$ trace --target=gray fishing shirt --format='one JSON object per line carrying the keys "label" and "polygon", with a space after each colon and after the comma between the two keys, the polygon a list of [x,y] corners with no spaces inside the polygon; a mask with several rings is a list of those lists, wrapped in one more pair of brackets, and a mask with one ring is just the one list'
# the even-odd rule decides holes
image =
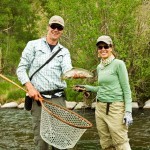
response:
{"label": "gray fishing shirt", "polygon": [[61,79],[61,75],[72,68],[72,65],[69,50],[58,43],[54,48],[51,52],[51,50],[47,42],[46,43],[46,38],[40,38],[42,39],[32,40],[34,41],[29,41],[26,46],[22,53],[21,59],[16,72],[19,80],[24,85],[25,83],[30,81],[29,77],[41,66],[60,48],[62,48],[62,50],[47,64],[39,71],[34,75],[31,82],[38,91],[46,91],[58,89],[63,89],[67,86],[65,81]]}

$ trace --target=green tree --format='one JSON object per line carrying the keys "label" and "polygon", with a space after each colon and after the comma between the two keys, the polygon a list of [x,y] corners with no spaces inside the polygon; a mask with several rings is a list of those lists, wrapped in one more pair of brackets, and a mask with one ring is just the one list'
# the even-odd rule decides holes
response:
{"label": "green tree", "polygon": [[26,0],[23,1],[19,0],[15,1],[5,0],[1,0],[0,9],[1,13],[0,22],[0,30],[1,46],[3,59],[2,63],[3,67],[3,70],[2,71],[8,74],[14,74],[22,51],[25,45],[25,44],[28,40],[36,37],[35,22],[37,18],[34,11],[32,7],[33,3],[30,2],[32,1]]}
{"label": "green tree", "polygon": [[[150,96],[150,62],[149,58],[150,54],[150,45],[149,41],[150,37],[150,32],[149,28],[150,24],[150,16],[149,12],[150,8],[150,1],[144,0],[87,0],[49,0],[35,0],[33,3],[29,0],[20,1],[22,0],[13,1],[7,0],[1,0],[0,32],[2,55],[2,64],[3,72],[10,74],[14,74],[17,65],[22,51],[27,41],[42,36],[46,34],[46,28],[49,18],[53,15],[59,15],[63,17],[65,21],[65,30],[60,42],[70,50],[73,64],[73,66],[87,69],[95,73],[96,66],[98,65],[99,61],[95,44],[98,37],[104,34],[110,35],[113,39],[115,46],[115,50],[117,54],[117,57],[125,61],[129,74],[130,81],[133,94],[133,100],[142,101],[143,104]],[[92,80],[73,80],[67,81],[70,87],[74,84],[90,84],[94,85],[98,83],[96,77]],[[68,88],[68,92],[69,100],[81,99],[81,95],[74,92]]]}
{"label": "green tree", "polygon": [[[148,99],[150,96],[148,93],[150,89],[146,89],[145,86],[149,84],[150,73],[149,72],[149,48],[148,41],[150,33],[148,26],[150,22],[148,11],[150,7],[150,2],[146,1],[138,0],[124,0],[120,1],[116,0],[100,0],[102,1],[94,0],[88,0],[90,1],[81,0],[83,1],[71,0],[69,2],[66,0],[61,1],[57,0],[52,0],[46,4],[44,9],[49,15],[48,17],[55,14],[61,15],[65,19],[66,23],[66,27],[65,34],[62,40],[63,43],[70,49],[74,66],[79,66],[90,70],[94,70],[99,62],[96,55],[95,45],[97,37],[104,34],[110,35],[113,38],[115,46],[115,50],[117,53],[119,58],[124,60],[126,64],[128,69],[131,86],[133,93],[133,100],[143,99],[143,95],[145,95],[144,99]],[[146,24],[146,29],[143,29],[143,24]],[[139,88],[142,93],[139,94]],[[95,80],[91,82],[94,84]],[[144,11],[144,16],[142,15]]]}

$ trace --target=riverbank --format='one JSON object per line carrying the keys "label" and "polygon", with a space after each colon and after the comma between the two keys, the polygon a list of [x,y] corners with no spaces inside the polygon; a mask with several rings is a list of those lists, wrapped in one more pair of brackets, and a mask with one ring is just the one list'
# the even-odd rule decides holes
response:
{"label": "riverbank", "polygon": [[[68,109],[77,109],[88,108],[95,109],[96,103],[97,102],[94,102],[90,105],[85,104],[87,103],[81,102],[67,101],[66,100],[66,105]],[[6,108],[13,108],[24,109],[24,102],[19,103],[15,102],[8,102],[10,103],[6,103],[2,105],[0,103],[0,107],[1,109]],[[148,107],[150,110],[150,100],[146,101],[143,107],[143,109],[147,109]],[[138,108],[136,109],[140,108],[137,102],[132,102],[132,108]]]}

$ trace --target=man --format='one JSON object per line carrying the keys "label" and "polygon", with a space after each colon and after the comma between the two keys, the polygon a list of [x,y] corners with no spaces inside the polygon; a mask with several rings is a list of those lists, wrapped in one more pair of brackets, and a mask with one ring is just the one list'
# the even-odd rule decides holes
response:
{"label": "man", "polygon": [[[58,41],[61,36],[63,33],[64,25],[64,21],[62,17],[55,15],[50,18],[49,22],[47,35],[46,37],[31,41],[28,42],[22,54],[21,60],[18,66],[17,70],[17,74],[18,78],[22,84],[27,88],[28,94],[30,98],[34,99],[32,106],[31,112],[33,120],[34,138],[35,143],[36,147],[36,150],[48,150],[50,146],[53,150],[58,149],[48,145],[45,141],[43,141],[40,135],[40,122],[41,106],[37,105],[40,103],[37,103],[38,99],[43,97],[48,99],[52,102],[65,107],[66,106],[65,101],[64,92],[63,90],[67,87],[66,82],[61,80],[61,75],[67,71],[72,69],[72,65],[70,55],[68,49],[61,45]],[[42,66],[58,49],[62,50],[47,64],[41,69],[33,76],[32,80],[30,80],[30,78],[35,71]]]}

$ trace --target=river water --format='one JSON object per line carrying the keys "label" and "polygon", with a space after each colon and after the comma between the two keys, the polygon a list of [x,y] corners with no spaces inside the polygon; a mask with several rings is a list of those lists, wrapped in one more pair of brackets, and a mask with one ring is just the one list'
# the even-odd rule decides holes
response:
{"label": "river water", "polygon": [[[31,125],[32,119],[30,113],[30,112],[24,110],[14,109],[0,109],[0,150],[32,150],[34,149],[33,136],[32,127],[32,123]],[[150,150],[150,110],[139,110],[135,109],[134,111],[133,109],[133,116],[134,122],[132,126],[130,126],[129,131],[130,145],[131,143],[132,150]],[[83,109],[79,111],[76,112],[78,113],[93,123],[93,127],[87,130],[80,139],[76,145],[73,149],[74,150],[101,150],[99,143],[99,138],[95,125],[94,110],[88,109]]]}

